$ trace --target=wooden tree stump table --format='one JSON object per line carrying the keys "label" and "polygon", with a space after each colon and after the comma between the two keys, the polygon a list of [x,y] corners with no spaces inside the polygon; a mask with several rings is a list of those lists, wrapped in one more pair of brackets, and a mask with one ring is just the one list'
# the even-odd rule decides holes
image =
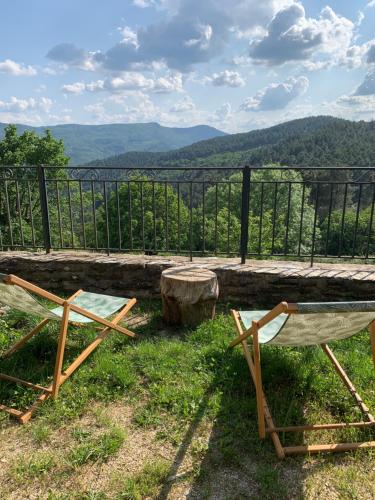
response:
{"label": "wooden tree stump table", "polygon": [[192,266],[182,266],[169,269],[162,272],[160,285],[161,289],[163,309],[163,318],[167,324],[172,325],[195,326],[207,319],[212,319],[215,314],[215,307],[219,292],[217,277],[215,273],[206,269]]}

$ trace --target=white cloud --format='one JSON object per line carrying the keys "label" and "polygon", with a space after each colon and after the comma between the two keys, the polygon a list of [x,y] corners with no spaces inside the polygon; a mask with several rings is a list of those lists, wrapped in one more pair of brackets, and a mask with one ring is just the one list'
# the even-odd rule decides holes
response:
{"label": "white cloud", "polygon": [[326,114],[328,113],[342,118],[354,120],[374,120],[375,116],[375,94],[370,95],[344,95],[332,102],[324,102],[321,106],[322,112]]}
{"label": "white cloud", "polygon": [[83,49],[78,47],[71,43],[62,43],[57,45],[56,45],[47,53],[46,57],[56,62],[64,64],[70,66],[76,67],[83,70],[89,71],[93,71],[97,69],[98,65],[96,58],[98,57],[98,53],[94,52],[89,52]]}
{"label": "white cloud", "polygon": [[225,102],[215,111],[215,114],[218,120],[221,121],[227,120],[230,117],[232,113],[232,108],[230,104],[231,103]]}
{"label": "white cloud", "polygon": [[206,77],[206,81],[211,83],[215,86],[241,87],[245,85],[245,81],[238,72],[229,70],[225,70],[219,73],[215,73],[210,77]]}
{"label": "white cloud", "polygon": [[155,93],[165,93],[180,92],[183,86],[182,75],[179,73],[168,73],[163,76],[151,78],[147,78],[141,72],[125,72],[118,76],[102,79],[88,83],[81,82],[77,82],[70,84],[65,84],[62,88],[63,92],[75,94],[80,94],[85,91],[92,92],[105,91],[113,93],[120,93],[137,90],[147,91]]}
{"label": "white cloud", "polygon": [[360,84],[356,90],[353,95],[356,96],[362,96],[375,95],[375,69],[374,69],[367,73],[365,77],[364,81]]}
{"label": "white cloud", "polygon": [[14,96],[12,96],[9,101],[0,101],[0,111],[7,111],[15,113],[19,113],[24,112],[30,110],[38,110],[47,113],[49,112],[54,102],[51,99],[44,97],[37,99],[33,98],[25,99],[20,99]]}
{"label": "white cloud", "polygon": [[38,93],[42,93],[43,91],[43,93],[47,90],[47,86],[44,84],[40,84],[39,86],[34,89],[34,91]]}
{"label": "white cloud", "polygon": [[281,83],[273,83],[261,90],[253,97],[246,99],[244,103],[241,105],[241,109],[245,111],[270,111],[284,108],[293,100],[302,95],[307,91],[309,85],[309,81],[305,76],[301,76],[297,78],[292,77]]}
{"label": "white cloud", "polygon": [[96,54],[93,59],[105,69],[116,71],[122,71],[133,69],[135,64],[150,64],[156,61],[163,61],[171,68],[181,71],[189,71],[193,65],[209,61],[221,54],[228,45],[234,33],[241,37],[249,33],[264,33],[263,28],[278,10],[291,4],[294,0],[226,0],[136,0],[132,3],[143,8],[152,6],[167,11],[166,19],[161,20],[140,28],[136,32],[127,30],[124,39],[105,52]]}
{"label": "white cloud", "polygon": [[37,74],[36,69],[32,66],[29,65],[27,66],[21,63],[18,63],[10,59],[6,59],[0,63],[0,73],[5,73],[10,74],[14,76],[33,76]]}
{"label": "white cloud", "polygon": [[278,12],[269,24],[267,35],[251,43],[250,48],[250,55],[255,61],[271,65],[279,65],[291,61],[304,61],[309,59],[315,54],[319,53],[332,60],[337,61],[344,57],[352,42],[354,36],[355,24],[348,19],[335,13],[331,7],[327,6],[322,9],[317,19],[306,17],[304,7],[299,3],[295,3]]}
{"label": "white cloud", "polygon": [[170,109],[171,112],[182,113],[189,111],[191,111],[195,109],[195,105],[191,98],[187,97],[183,100],[175,103]]}
{"label": "white cloud", "polygon": [[197,24],[196,28],[198,35],[196,38],[191,38],[183,42],[186,47],[192,47],[197,46],[201,50],[207,50],[209,47],[210,41],[212,37],[213,31],[212,26],[208,24],[204,25],[205,24]]}
{"label": "white cloud", "polygon": [[122,43],[129,45],[131,45],[137,49],[139,46],[137,34],[131,27],[127,26],[126,26],[122,28],[119,28],[119,30],[122,35]]}
{"label": "white cloud", "polygon": [[70,84],[66,84],[62,86],[62,91],[65,93],[78,94],[82,94],[84,91],[86,87],[86,85],[82,82],[75,82],[77,83]]}

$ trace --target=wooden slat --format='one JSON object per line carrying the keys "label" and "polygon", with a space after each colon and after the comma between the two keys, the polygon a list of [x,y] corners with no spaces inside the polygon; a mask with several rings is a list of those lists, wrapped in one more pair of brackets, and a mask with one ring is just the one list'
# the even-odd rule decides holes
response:
{"label": "wooden slat", "polygon": [[374,418],[360,396],[357,392],[355,387],[340,364],[327,344],[321,344],[322,349],[327,355],[333,364],[336,371],[339,375],[342,380],[349,390],[362,412],[366,415],[370,422],[375,422]]}
{"label": "wooden slat", "polygon": [[375,321],[373,321],[370,325],[370,337],[371,343],[372,353],[374,368],[375,370]]}
{"label": "wooden slat", "polygon": [[0,410],[8,413],[14,417],[18,418],[22,416],[22,412],[13,408],[8,407],[4,405],[0,404]]}
{"label": "wooden slat", "polygon": [[[277,432],[270,430],[270,436],[273,442],[278,459],[284,459],[285,455]],[[255,385],[255,369],[253,361],[248,347],[245,341],[242,344],[245,358],[247,362],[251,375]],[[267,427],[271,429],[275,427],[270,410],[269,409],[267,401],[263,391],[262,391],[264,411]]]}
{"label": "wooden slat", "polygon": [[[82,363],[96,348],[105,338],[110,332],[112,328],[104,328],[99,334],[96,338],[76,359],[61,375],[61,383],[63,383]],[[131,299],[128,303],[118,315],[113,319],[112,323],[115,325],[125,316],[134,305],[136,303],[136,299]]]}
{"label": "wooden slat", "polygon": [[292,446],[283,448],[286,455],[290,455],[312,453],[340,452],[350,451],[362,449],[375,448],[375,441],[368,441],[370,442],[352,443],[342,443],[330,444],[310,445]]}
{"label": "wooden slat", "polygon": [[280,426],[273,428],[267,428],[266,431],[267,433],[274,432],[296,432],[313,431],[317,431],[327,429],[357,428],[371,427],[375,427],[375,422],[367,422],[362,421],[362,422],[339,423],[317,424],[306,425],[292,426]]}
{"label": "wooden slat", "polygon": [[29,283],[29,282],[18,277],[10,274],[4,280],[7,284],[11,284],[18,285],[22,288],[38,295],[42,297],[46,298],[59,305],[64,305],[65,300],[33,284]]}
{"label": "wooden slat", "polygon": [[116,325],[115,325],[110,321],[100,317],[88,311],[73,304],[70,304],[70,306],[71,310],[91,319],[96,322],[126,335],[132,337],[136,336],[135,335],[134,333],[123,327]]}
{"label": "wooden slat", "polygon": [[[288,304],[285,302],[281,302],[259,320],[257,321],[258,329],[262,327],[274,319],[281,314],[288,311]],[[253,335],[253,327],[251,327],[243,333],[229,344],[229,347],[233,347],[237,345],[250,336]],[[238,315],[239,313],[237,311],[233,311]],[[235,317],[233,314],[232,312],[233,317]]]}
{"label": "wooden slat", "polygon": [[260,351],[258,337],[258,327],[256,322],[252,322],[253,336],[253,350],[254,360],[255,374],[256,396],[257,400],[258,422],[259,435],[262,440],[265,436],[265,424],[263,403],[262,390],[261,368],[260,361]]}
{"label": "wooden slat", "polygon": [[68,324],[69,320],[69,314],[71,305],[67,300],[64,304],[64,308],[63,315],[61,323],[59,339],[54,372],[52,392],[53,399],[57,398],[58,393],[60,384],[60,380],[61,374],[66,342]]}
{"label": "wooden slat", "polygon": [[53,385],[51,384],[48,388],[49,392],[45,392],[41,394],[31,406],[23,413],[22,413],[20,417],[18,417],[19,421],[23,424],[27,423],[31,418],[34,412],[40,407],[43,402],[47,400],[51,396]]}
{"label": "wooden slat", "polygon": [[[241,344],[243,349],[244,355],[248,365],[250,373],[255,385],[255,370],[254,363],[251,356],[249,349],[246,342],[242,340]],[[275,447],[276,453],[278,458],[281,459],[285,457],[281,443],[278,434],[275,432],[270,432],[271,438]],[[262,388],[262,397],[264,410],[264,414],[266,421],[268,427],[271,428],[275,427],[270,410],[269,409],[266,398]],[[239,320],[239,316],[237,311],[232,310],[232,315],[234,319],[237,331],[241,336],[242,332],[242,328]]]}
{"label": "wooden slat", "polygon": [[0,379],[18,383],[18,384],[31,388],[35,390],[45,391],[49,390],[45,387],[23,380],[13,376],[10,376],[6,374],[0,373]]}
{"label": "wooden slat", "polygon": [[44,326],[51,320],[47,318],[42,321],[37,325],[27,334],[23,337],[10,348],[6,351],[4,352],[3,357],[8,357],[18,350],[32,337],[41,331]]}
{"label": "wooden slat", "polygon": [[281,302],[270,311],[257,322],[258,324],[258,328],[262,327],[274,319],[278,316],[283,313],[286,313],[288,310],[288,303],[286,302]]}

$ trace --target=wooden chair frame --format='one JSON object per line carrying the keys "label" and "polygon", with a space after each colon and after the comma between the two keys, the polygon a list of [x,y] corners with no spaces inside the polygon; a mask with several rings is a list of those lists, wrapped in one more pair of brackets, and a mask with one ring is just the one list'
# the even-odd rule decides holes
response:
{"label": "wooden chair frame", "polygon": [[[51,301],[63,307],[63,312],[60,329],[53,379],[52,383],[47,388],[15,377],[0,373],[0,379],[14,382],[41,392],[41,393],[32,405],[24,411],[22,411],[0,404],[0,409],[6,412],[17,419],[22,423],[28,422],[31,418],[33,414],[44,401],[51,397],[57,399],[60,387],[99,345],[107,336],[112,329],[130,337],[135,337],[134,333],[118,324],[137,302],[135,298],[130,299],[127,303],[117,314],[112,321],[100,317],[72,303],[72,301],[83,291],[80,290],[65,300],[41,288],[13,275],[8,275],[4,281],[9,285],[17,285],[26,290]],[[76,312],[104,326],[96,337],[63,372],[63,365],[69,318],[69,311]],[[7,357],[11,355],[19,349],[31,338],[42,330],[53,319],[45,318],[29,332],[4,353],[2,357]],[[71,322],[71,324],[77,325],[77,323]]]}
{"label": "wooden chair frame", "polygon": [[[268,323],[282,313],[293,314],[299,313],[297,304],[290,304],[282,302],[260,319],[252,322],[252,326],[246,330],[242,329],[239,312],[235,310],[230,310],[239,336],[231,342],[230,347],[241,344],[256,390],[256,394],[258,421],[258,430],[260,438],[264,439],[268,433],[273,441],[277,457],[281,459],[288,455],[312,453],[339,452],[369,448],[375,448],[375,441],[348,443],[321,444],[294,446],[282,446],[279,436],[279,432],[293,432],[316,431],[330,429],[337,429],[354,427],[358,428],[375,427],[375,419],[360,397],[353,384],[327,344],[320,345],[332,363],[336,371],[355,400],[367,421],[347,423],[347,422],[277,427],[274,422],[265,396],[262,384],[260,350],[258,332],[260,328]],[[375,368],[375,320],[369,327],[374,366]],[[246,340],[248,336],[252,338],[252,354]]]}

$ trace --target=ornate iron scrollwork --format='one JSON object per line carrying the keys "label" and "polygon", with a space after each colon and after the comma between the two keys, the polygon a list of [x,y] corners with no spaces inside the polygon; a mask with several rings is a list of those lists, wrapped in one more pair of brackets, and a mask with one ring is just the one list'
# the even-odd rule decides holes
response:
{"label": "ornate iron scrollwork", "polygon": [[88,169],[86,168],[72,167],[74,168],[69,168],[69,175],[72,179],[77,180],[83,180],[87,181],[96,180],[100,180],[101,178],[100,172],[101,168],[92,168]]}

